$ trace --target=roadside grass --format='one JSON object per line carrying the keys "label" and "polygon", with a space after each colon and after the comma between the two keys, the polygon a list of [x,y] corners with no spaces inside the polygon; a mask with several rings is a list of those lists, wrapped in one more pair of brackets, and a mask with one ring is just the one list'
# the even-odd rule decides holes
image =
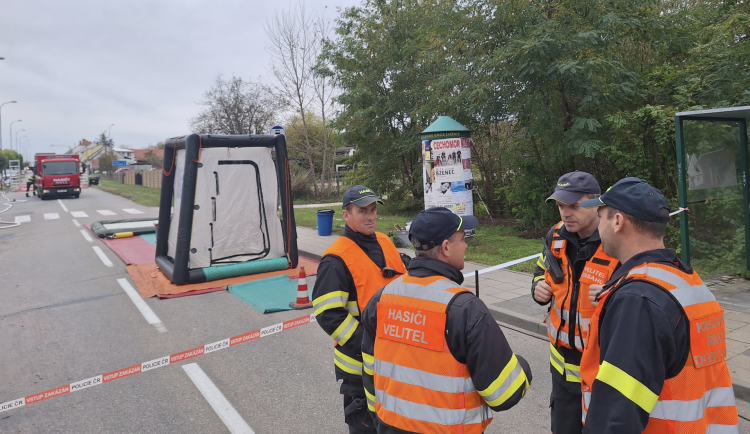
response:
{"label": "roadside grass", "polygon": [[136,203],[144,206],[157,207],[159,206],[161,189],[149,188],[138,185],[132,185],[122,184],[116,181],[101,177],[98,186],[90,186],[90,188],[98,188],[104,191],[124,197],[131,200]]}
{"label": "roadside grass", "polygon": [[[467,238],[468,248],[466,252],[466,260],[487,265],[495,265],[542,252],[541,242],[534,239],[527,239],[521,238],[515,228],[501,224],[493,225],[483,220],[477,229],[475,237]],[[386,234],[390,231],[395,231],[394,225],[404,226],[407,218],[413,219],[416,213],[395,212],[388,209],[387,205],[378,207],[378,215],[377,230]],[[317,228],[317,210],[327,208],[305,208],[294,210],[296,224],[300,226],[315,229]],[[334,208],[333,234],[342,235],[344,222],[340,206]],[[535,267],[536,261],[531,260],[507,268],[511,270],[532,273]]]}
{"label": "roadside grass", "polygon": [[[466,260],[491,266],[534,254],[539,253],[542,247],[540,240],[522,238],[517,230],[507,222],[490,222],[484,218],[480,218],[481,222],[474,237],[467,239],[468,248],[466,252]],[[105,191],[125,197],[143,206],[159,206],[160,196],[160,189],[155,189],[139,186],[122,184],[112,180],[101,178],[98,185],[90,188],[99,188]],[[317,210],[322,209],[334,209],[334,215],[332,234],[343,235],[344,222],[340,205],[331,207],[311,208],[299,208],[294,210],[296,225],[313,229],[317,229]],[[387,205],[379,205],[378,214],[377,230],[386,234],[390,231],[395,233],[395,226],[404,227],[407,219],[413,219],[418,213],[391,209]],[[536,261],[531,260],[508,268],[512,270],[533,273]],[[410,245],[406,248],[412,249]]]}

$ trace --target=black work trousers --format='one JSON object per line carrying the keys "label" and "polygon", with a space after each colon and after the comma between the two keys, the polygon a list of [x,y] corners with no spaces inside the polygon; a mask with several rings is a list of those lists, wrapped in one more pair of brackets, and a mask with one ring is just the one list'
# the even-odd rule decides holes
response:
{"label": "black work trousers", "polygon": [[582,420],[582,402],[581,383],[566,381],[565,376],[552,368],[552,392],[550,398],[551,424],[551,430],[553,434],[581,434],[583,429]]}
{"label": "black work trousers", "polygon": [[367,405],[366,398],[347,395],[343,395],[344,407],[345,421],[349,427],[349,434],[372,434],[376,433],[373,421],[368,410]]}

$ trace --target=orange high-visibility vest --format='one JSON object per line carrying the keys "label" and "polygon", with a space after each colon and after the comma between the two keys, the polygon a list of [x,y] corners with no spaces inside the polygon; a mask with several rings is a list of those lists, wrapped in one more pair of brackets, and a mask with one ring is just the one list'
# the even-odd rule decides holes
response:
{"label": "orange high-visibility vest", "polygon": [[[573,270],[565,252],[567,241],[559,235],[558,231],[563,225],[562,221],[555,226],[552,243],[550,247],[553,255],[561,260],[561,268],[565,277],[562,283],[555,284],[548,270],[545,271],[545,280],[550,285],[553,294],[550,304],[550,310],[547,319],[547,331],[551,344],[551,364],[562,373],[566,363],[554,347],[564,347],[571,348],[569,336],[570,331],[570,310],[573,285],[571,278]],[[589,332],[589,322],[595,308],[589,299],[589,286],[593,284],[603,284],[608,281],[613,274],[619,262],[605,253],[600,245],[592,258],[587,261],[579,279],[578,298],[576,308],[576,327],[572,330],[574,337],[575,349],[582,352]],[[580,382],[580,375],[574,367],[566,370],[566,377],[568,381]]]}
{"label": "orange high-visibility vest", "polygon": [[[459,363],[450,352],[445,337],[446,311],[451,300],[458,294],[468,290],[441,276],[421,278],[405,275],[385,287],[377,307],[377,329],[375,338],[373,370],[375,397],[368,396],[368,403],[382,422],[392,427],[411,432],[445,434],[481,434],[491,421],[491,411],[480,394],[475,388],[466,365]],[[518,364],[507,379],[507,389],[516,377],[525,375]]]}
{"label": "orange high-visibility vest", "polygon": [[[337,256],[343,260],[352,276],[357,292],[357,304],[347,304],[347,309],[355,316],[359,316],[360,312],[364,309],[372,296],[380,289],[396,277],[387,278],[383,277],[381,269],[366,255],[365,251],[349,238],[345,236],[341,236],[324,252],[323,257],[330,254]],[[384,255],[386,266],[392,268],[402,274],[406,272],[403,262],[398,251],[388,236],[379,232],[375,232],[377,240],[381,247]]]}
{"label": "orange high-visibility vest", "polygon": [[[345,307],[349,314],[332,336],[334,340],[334,363],[343,371],[353,375],[362,376],[362,368],[361,357],[354,359],[348,356],[336,348],[339,344],[344,345],[360,325],[357,319],[373,295],[382,287],[397,277],[384,278],[382,271],[369,257],[361,247],[348,237],[341,236],[324,252],[323,257],[330,254],[336,256],[344,261],[353,279],[357,294],[357,301],[349,300],[349,293],[329,293],[313,301],[316,314],[332,306]],[[400,273],[405,273],[405,267],[398,251],[388,236],[375,231],[377,240],[381,247],[384,255],[386,265]]]}
{"label": "orange high-visibility vest", "polygon": [[[592,396],[592,385],[597,379],[610,385],[650,414],[649,421],[643,433],[651,434],[705,433],[712,429],[726,428],[720,432],[737,432],[738,414],[730,375],[726,361],[726,351],[724,317],[722,308],[697,274],[659,263],[646,263],[631,270],[628,275],[618,281],[601,299],[592,318],[588,343],[581,362],[583,412],[582,416],[584,424]],[[678,375],[665,381],[661,392],[658,396],[634,378],[617,367],[605,362],[600,367],[600,353],[599,338],[600,316],[608,298],[618,286],[634,279],[648,281],[669,292],[678,302],[687,316],[689,324],[690,353],[685,365]]]}

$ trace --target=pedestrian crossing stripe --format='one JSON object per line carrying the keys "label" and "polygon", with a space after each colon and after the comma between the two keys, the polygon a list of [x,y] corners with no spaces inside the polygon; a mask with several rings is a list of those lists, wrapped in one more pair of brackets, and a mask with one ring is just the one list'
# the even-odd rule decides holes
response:
{"label": "pedestrian crossing stripe", "polygon": [[122,210],[130,214],[143,214],[143,211],[137,210],[139,209],[135,209],[127,208],[129,209],[124,209]]}
{"label": "pedestrian crossing stripe", "polygon": [[15,219],[15,223],[23,223],[30,222],[31,220],[31,215],[23,215],[19,216],[16,216]]}
{"label": "pedestrian crossing stripe", "polygon": [[86,212],[80,211],[72,211],[71,214],[72,218],[73,217],[79,218],[88,217],[88,215]]}
{"label": "pedestrian crossing stripe", "polygon": [[44,215],[44,219],[46,220],[50,220],[59,219],[60,217],[58,213],[45,213]]}
{"label": "pedestrian crossing stripe", "polygon": [[116,213],[110,210],[98,210],[96,211],[102,215],[107,216],[117,215]]}

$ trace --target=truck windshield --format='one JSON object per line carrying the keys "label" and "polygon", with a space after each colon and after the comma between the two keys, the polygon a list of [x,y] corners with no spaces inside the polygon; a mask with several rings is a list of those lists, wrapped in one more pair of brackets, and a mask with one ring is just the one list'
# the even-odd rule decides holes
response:
{"label": "truck windshield", "polygon": [[59,162],[47,162],[43,164],[43,175],[55,175],[74,174],[78,174],[78,169],[76,161],[61,161]]}

